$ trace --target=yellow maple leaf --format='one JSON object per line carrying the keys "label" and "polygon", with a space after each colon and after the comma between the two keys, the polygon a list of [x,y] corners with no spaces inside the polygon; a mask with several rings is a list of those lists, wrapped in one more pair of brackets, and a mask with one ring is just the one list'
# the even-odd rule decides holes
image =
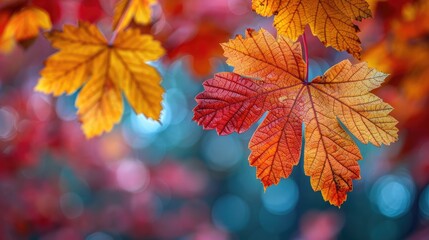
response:
{"label": "yellow maple leaf", "polygon": [[113,29],[120,31],[126,28],[130,23],[133,19],[136,23],[144,25],[149,23],[151,18],[151,6],[157,2],[156,0],[120,0],[115,7],[113,21]]}
{"label": "yellow maple leaf", "polygon": [[327,46],[331,46],[336,49],[341,51],[345,50],[359,58],[361,50],[360,41],[356,33],[360,30],[352,21],[353,19],[358,21],[371,16],[369,5],[365,0],[291,0],[287,1],[269,0],[252,0],[252,7],[256,12],[262,16],[268,17],[274,15],[274,25],[278,32],[295,41],[304,31],[305,26],[309,25],[312,32],[317,37]]}
{"label": "yellow maple leaf", "polygon": [[76,100],[76,104],[84,133],[89,138],[111,130],[115,124],[120,121],[123,111],[123,106],[121,92],[122,91],[130,104],[137,114],[143,114],[148,117],[156,120],[160,118],[162,95],[164,91],[160,84],[161,78],[156,69],[146,63],[146,61],[155,61],[163,55],[164,51],[159,42],[154,40],[150,35],[141,35],[137,29],[131,29],[119,32],[112,44],[109,44],[97,27],[88,23],[80,22],[78,27],[68,25],[64,26],[63,32],[55,31],[47,35],[53,46],[61,51],[48,58],[46,66],[41,72],[41,77],[35,89],[45,93],[51,93],[55,96],[73,93],[83,86]]}
{"label": "yellow maple leaf", "polygon": [[[53,27],[48,13],[44,10],[40,8],[36,7],[26,7],[11,15],[7,22],[3,32],[2,33],[0,39],[0,52],[6,53],[11,51],[15,46],[17,42],[23,42],[32,39],[38,36],[40,29],[49,30]],[[8,15],[5,14],[1,14],[4,18]]]}
{"label": "yellow maple leaf", "polygon": [[[308,81],[305,76],[307,66],[302,57],[300,43],[294,43],[280,34],[277,40],[265,30],[257,32],[248,32],[245,38],[238,36],[223,45],[228,64],[234,67],[234,73],[219,73],[204,83],[205,91],[195,97],[198,104],[194,110],[194,120],[207,129],[216,129],[220,135],[246,131],[268,110],[268,114],[259,126],[249,142],[250,153],[249,163],[257,168],[257,175],[265,187],[278,183],[280,179],[288,177],[300,159],[302,138],[305,138],[304,161],[305,174],[310,176],[312,188],[316,191],[321,191],[323,198],[338,207],[346,200],[347,193],[352,190],[352,179],[360,179],[360,170],[357,161],[362,158],[357,146],[341,125],[340,122],[363,143],[371,143],[377,146],[389,144],[397,139],[397,122],[390,114],[392,107],[370,92],[381,85],[387,75],[368,67],[366,63],[353,65],[347,60],[340,62],[312,81]],[[301,136],[303,122],[305,126],[305,136]]]}

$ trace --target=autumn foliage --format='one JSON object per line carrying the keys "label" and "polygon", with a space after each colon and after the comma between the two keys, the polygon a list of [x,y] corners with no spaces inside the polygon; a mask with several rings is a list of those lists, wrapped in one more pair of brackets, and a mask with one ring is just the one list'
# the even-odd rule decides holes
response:
{"label": "autumn foliage", "polygon": [[[61,29],[51,30],[54,23],[61,21],[55,18],[58,2],[43,4],[36,1],[20,1],[16,3],[5,3],[6,8],[0,10],[0,53],[7,54],[20,46],[29,47],[41,31],[56,52],[47,58],[34,90],[55,96],[76,94],[77,114],[84,134],[89,139],[110,131],[121,122],[127,103],[134,112],[161,123],[165,90],[161,85],[162,77],[154,62],[166,55],[170,62],[184,56],[192,56],[189,66],[194,75],[201,77],[215,72],[210,58],[223,56],[234,71],[217,73],[203,83],[204,91],[196,96],[193,120],[205,129],[215,129],[219,135],[245,132],[266,114],[247,145],[250,150],[249,163],[256,168],[256,174],[266,188],[288,177],[302,157],[304,169],[314,191],[321,191],[324,200],[336,206],[342,206],[353,186],[353,180],[361,178],[358,162],[363,158],[352,136],[364,144],[389,145],[398,139],[397,119],[390,115],[393,108],[374,93],[391,73],[413,76],[399,84],[405,89],[404,98],[414,101],[410,96],[423,98],[429,90],[429,86],[424,79],[427,75],[427,55],[417,53],[427,51],[427,45],[411,44],[409,39],[418,36],[425,40],[428,28],[420,19],[427,19],[428,4],[422,4],[423,11],[412,5],[404,19],[391,22],[394,38],[386,37],[364,53],[365,62],[360,62],[362,47],[357,23],[372,16],[369,3],[365,0],[249,0],[249,7],[262,17],[273,17],[274,35],[263,28],[256,30],[248,29],[244,36],[238,35],[222,45],[241,22],[216,13],[188,15],[197,1],[120,0],[112,2],[110,17],[104,13],[98,1],[87,1],[78,7],[79,20],[74,24],[61,24]],[[306,28],[326,47],[348,52],[351,58],[335,63],[322,75],[309,79],[310,60],[305,33]],[[419,57],[411,61],[404,60],[411,49]],[[108,29],[100,27],[95,23],[101,19],[110,24]],[[420,24],[416,31],[407,31],[407,24]],[[222,26],[222,19],[233,22],[230,28]],[[85,9],[94,9],[95,15],[85,16]],[[385,49],[390,43],[396,46],[389,51]],[[413,81],[422,83],[420,89],[414,86]],[[418,66],[418,70],[410,71],[411,66]],[[396,66],[396,58],[404,62]],[[394,60],[384,61],[386,57]]]}

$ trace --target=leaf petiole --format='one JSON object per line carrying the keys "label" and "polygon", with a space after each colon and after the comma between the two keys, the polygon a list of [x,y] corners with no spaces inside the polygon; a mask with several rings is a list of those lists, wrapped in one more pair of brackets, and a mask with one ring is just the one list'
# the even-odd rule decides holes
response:
{"label": "leaf petiole", "polygon": [[309,66],[308,49],[306,37],[305,33],[303,33],[302,36],[301,40],[303,47],[303,51],[304,51],[303,55],[305,56],[306,70],[304,80],[305,83],[308,83],[308,78]]}
{"label": "leaf petiole", "polygon": [[[120,30],[121,32],[120,25],[121,27],[123,20],[124,22],[125,14],[121,14],[123,15],[121,16],[117,25],[114,30],[110,39],[109,40],[109,44],[110,46],[113,45],[114,42],[119,32]],[[128,2],[125,9],[126,9],[125,12],[129,9],[131,5],[131,1],[128,1]]]}

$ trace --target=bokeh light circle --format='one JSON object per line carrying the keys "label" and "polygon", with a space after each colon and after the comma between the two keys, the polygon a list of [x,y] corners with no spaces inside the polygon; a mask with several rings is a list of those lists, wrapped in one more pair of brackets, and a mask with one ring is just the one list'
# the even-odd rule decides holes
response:
{"label": "bokeh light circle", "polygon": [[424,190],[422,192],[419,201],[419,206],[420,210],[425,218],[429,219],[429,186],[426,186]]}
{"label": "bokeh light circle", "polygon": [[299,191],[297,185],[294,180],[289,178],[290,179],[285,179],[281,181],[278,185],[269,187],[261,196],[264,207],[271,213],[276,214],[285,214],[291,212],[295,207],[298,201],[299,197]]}
{"label": "bokeh light circle", "polygon": [[116,177],[118,185],[123,189],[130,192],[136,192],[144,189],[149,183],[149,172],[141,161],[129,159],[122,160],[116,171]]}
{"label": "bokeh light circle", "polygon": [[204,140],[204,144],[202,146],[203,150],[203,154],[205,158],[208,162],[210,167],[214,170],[219,171],[227,171],[231,169],[236,166],[239,162],[242,156],[244,150],[242,145],[234,136],[230,136],[220,137],[216,135],[212,134],[208,134]]}
{"label": "bokeh light circle", "polygon": [[407,213],[411,206],[414,199],[415,188],[409,176],[402,176],[388,175],[383,177],[376,181],[371,190],[370,196],[371,200],[375,205],[378,211],[382,214],[387,217],[394,218],[400,217]]}
{"label": "bokeh light circle", "polygon": [[231,232],[237,232],[245,228],[245,227],[249,221],[249,207],[247,203],[239,197],[234,195],[225,195],[220,198],[216,200],[213,206],[212,213],[213,222],[220,228],[227,230]]}
{"label": "bokeh light circle", "polygon": [[161,113],[160,122],[147,118],[142,114],[135,115],[137,114],[132,113],[130,117],[130,121],[131,129],[135,132],[141,134],[154,134],[162,131],[167,128],[170,124],[171,120],[171,115],[170,108],[168,104],[164,104],[163,109]]}
{"label": "bokeh light circle", "polygon": [[59,118],[64,121],[72,121],[76,119],[77,117],[76,113],[77,111],[77,107],[76,109],[75,104],[76,96],[74,95],[70,96],[61,96],[57,99],[55,107],[55,110]]}
{"label": "bokeh light circle", "polygon": [[15,134],[16,132],[17,120],[18,120],[14,110],[12,108],[8,107],[4,107],[0,108],[0,139],[8,139],[12,138]]}
{"label": "bokeh light circle", "polygon": [[170,88],[172,89],[168,89],[165,95],[165,100],[166,102],[169,107],[168,111],[169,110],[171,118],[170,119],[171,124],[178,124],[182,122],[189,113],[187,100],[186,97],[180,89],[174,88]]}

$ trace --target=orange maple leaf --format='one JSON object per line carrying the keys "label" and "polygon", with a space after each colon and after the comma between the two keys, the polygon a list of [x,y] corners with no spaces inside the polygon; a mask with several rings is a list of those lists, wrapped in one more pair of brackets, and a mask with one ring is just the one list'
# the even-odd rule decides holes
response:
{"label": "orange maple leaf", "polygon": [[143,114],[148,117],[156,120],[160,118],[162,95],[164,91],[160,84],[161,77],[155,68],[147,64],[146,61],[155,61],[163,55],[164,51],[159,42],[154,40],[150,35],[141,35],[137,29],[131,29],[119,32],[112,44],[109,44],[105,38],[95,25],[81,22],[78,27],[66,25],[63,32],[55,31],[47,35],[54,47],[61,50],[49,58],[46,63],[46,67],[41,71],[41,77],[35,89],[45,93],[51,93],[57,96],[65,93],[70,94],[76,91],[83,85],[82,89],[77,97],[76,104],[84,133],[89,138],[111,130],[115,124],[119,122],[123,112],[122,91],[130,104],[137,114]]}
{"label": "orange maple leaf", "polygon": [[133,19],[136,23],[144,25],[149,23],[151,19],[151,6],[157,2],[157,0],[120,0],[115,7],[113,21],[113,29],[120,31],[126,28],[131,22]]}
{"label": "orange maple leaf", "polygon": [[278,32],[295,41],[304,31],[305,26],[309,25],[312,32],[317,37],[327,46],[331,46],[336,49],[341,51],[345,50],[359,58],[361,50],[360,41],[356,33],[359,32],[359,28],[353,24],[352,19],[360,21],[371,16],[369,5],[365,0],[292,0],[288,1],[270,0],[252,0],[252,9],[262,16],[268,17],[274,15],[274,25]]}
{"label": "orange maple leaf", "polygon": [[352,190],[352,179],[360,179],[360,170],[357,161],[362,158],[358,148],[343,128],[340,122],[363,143],[371,143],[376,145],[389,144],[397,139],[396,120],[388,114],[393,109],[370,91],[380,86],[386,75],[368,67],[366,63],[353,65],[347,60],[341,62],[329,69],[325,74],[310,81],[306,80],[306,64],[302,58],[300,43],[294,43],[280,34],[277,40],[263,29],[258,32],[248,31],[245,38],[238,36],[223,45],[228,64],[234,67],[234,73],[220,73],[204,83],[205,91],[199,94],[196,98],[198,104],[194,110],[194,120],[207,129],[216,129],[219,134],[224,135],[234,132],[243,133],[267,111],[268,115],[255,132],[249,144],[251,152],[249,159],[250,164],[257,167],[257,175],[265,187],[278,183],[280,179],[288,177],[300,158],[302,135],[302,122],[305,126],[304,171],[311,179],[311,185],[315,191],[321,191],[324,199],[339,207],[346,199],[347,193]]}
{"label": "orange maple leaf", "polygon": [[33,39],[37,37],[41,29],[46,30],[51,30],[52,24],[49,15],[46,11],[40,8],[36,7],[25,7],[12,14],[6,12],[0,13],[0,22],[5,25],[3,31],[0,31],[0,52],[6,53],[11,51],[15,47],[16,43],[24,43]]}

